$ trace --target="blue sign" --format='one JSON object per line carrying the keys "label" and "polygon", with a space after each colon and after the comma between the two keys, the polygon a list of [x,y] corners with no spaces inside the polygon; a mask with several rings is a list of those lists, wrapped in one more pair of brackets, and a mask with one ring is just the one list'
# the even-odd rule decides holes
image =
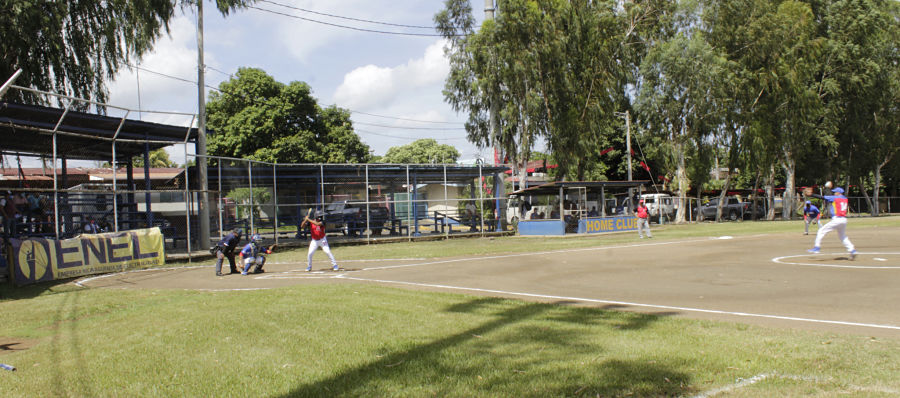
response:
{"label": "blue sign", "polygon": [[554,219],[555,220],[523,220],[518,223],[518,235],[565,235],[565,225],[563,221]]}

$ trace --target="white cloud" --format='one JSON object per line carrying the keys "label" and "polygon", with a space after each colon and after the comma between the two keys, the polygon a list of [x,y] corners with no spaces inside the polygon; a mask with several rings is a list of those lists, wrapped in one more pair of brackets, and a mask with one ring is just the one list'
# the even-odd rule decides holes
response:
{"label": "white cloud", "polygon": [[[197,81],[196,27],[191,16],[178,16],[171,22],[171,36],[163,36],[157,42],[153,52],[145,55],[138,65],[142,70],[123,68],[110,85],[110,104],[137,109],[140,95],[140,108],[147,110],[165,111],[196,112],[197,105],[197,85],[193,83],[171,78],[163,75],[171,76],[190,81]],[[211,56],[207,56],[206,64],[211,64]],[[132,118],[138,118],[135,114]]]}
{"label": "white cloud", "polygon": [[[379,67],[375,65],[368,65],[357,68],[346,74],[343,81],[336,90],[333,96],[335,102],[340,106],[356,109],[370,108],[377,105],[382,107],[404,96],[411,95],[416,91],[426,87],[433,89],[436,83],[443,82],[449,72],[449,63],[443,53],[444,42],[440,40],[430,45],[425,51],[422,58],[410,60],[404,64],[392,67]],[[439,86],[436,91],[441,92]]]}

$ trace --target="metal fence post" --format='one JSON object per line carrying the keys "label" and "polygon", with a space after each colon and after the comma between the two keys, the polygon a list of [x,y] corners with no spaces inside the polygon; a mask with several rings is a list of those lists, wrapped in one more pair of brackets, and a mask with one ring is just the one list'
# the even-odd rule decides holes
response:
{"label": "metal fence post", "polygon": [[273,175],[273,180],[274,212],[274,232],[273,230],[274,240],[275,244],[278,244],[278,234],[279,230],[278,215],[278,202],[277,179],[277,161],[272,165]]}
{"label": "metal fence post", "polygon": [[252,236],[254,228],[253,206],[254,200],[252,179],[252,161],[248,161],[248,179],[250,200],[249,209],[249,217],[250,225],[249,223],[250,231],[248,232],[248,236]]}
{"label": "metal fence post", "polygon": [[[484,209],[484,189],[482,189],[483,181],[483,177],[481,173],[481,165],[479,162],[478,167],[478,208]],[[481,226],[481,236],[484,236],[484,211],[481,211],[481,216],[477,218],[480,220]]]}
{"label": "metal fence post", "polygon": [[365,190],[366,212],[366,239],[368,244],[371,239],[372,228],[370,224],[371,220],[370,214],[370,210],[369,183],[369,173],[368,164],[365,165]]}
{"label": "metal fence post", "polygon": [[[323,215],[324,213],[325,190],[324,177],[324,165],[320,163],[320,197],[318,198],[319,204],[323,209]],[[318,205],[317,207],[317,212],[318,210]]]}
{"label": "metal fence post", "polygon": [[[447,182],[447,178],[446,163],[443,166],[443,179],[444,197],[444,201],[445,211],[448,215],[444,217],[445,219],[449,218],[449,206],[448,201]],[[448,223],[444,232],[445,238],[449,236],[450,225]]]}
{"label": "metal fence post", "polygon": [[409,241],[411,241],[412,234],[411,225],[412,208],[410,184],[409,179],[409,165],[406,165],[406,174],[407,206],[407,235]]}
{"label": "metal fence post", "polygon": [[[219,239],[221,240],[224,236],[224,216],[223,200],[222,187],[222,159],[217,159],[218,169],[218,174],[217,178],[218,182],[218,195],[217,193],[218,201],[219,228]],[[194,162],[199,165],[199,162]]]}
{"label": "metal fence post", "polygon": [[[191,262],[191,254],[192,248],[191,241],[192,239],[190,218],[192,198],[189,187],[189,174],[187,164],[187,145],[185,145],[185,185],[184,189],[186,232],[186,247],[188,255],[188,261]],[[205,187],[199,187],[198,188],[202,189]],[[173,241],[173,247],[174,245],[174,239]]]}

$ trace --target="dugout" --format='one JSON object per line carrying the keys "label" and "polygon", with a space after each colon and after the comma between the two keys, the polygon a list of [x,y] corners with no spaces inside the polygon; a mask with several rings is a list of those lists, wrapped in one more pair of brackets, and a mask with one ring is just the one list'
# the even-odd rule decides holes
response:
{"label": "dugout", "polygon": [[510,193],[510,197],[516,196],[522,204],[528,201],[529,205],[519,207],[520,217],[518,224],[518,234],[523,235],[564,235],[568,233],[597,233],[636,229],[634,218],[631,212],[635,198],[650,182],[645,179],[635,181],[579,181],[575,182],[557,181],[523,189]]}
{"label": "dugout", "polygon": [[[108,233],[155,226],[164,227],[165,221],[155,215],[153,197],[159,197],[158,191],[185,192],[184,168],[164,175],[150,167],[150,152],[170,145],[195,143],[198,133],[196,128],[134,120],[135,111],[21,87],[11,86],[40,96],[55,97],[66,107],[59,108],[2,101],[0,107],[0,152],[7,157],[32,159],[43,164],[41,176],[25,172],[19,159],[16,173],[5,173],[0,182],[1,190],[45,199],[37,211],[27,211],[10,231],[2,231],[6,235],[60,239],[79,235],[87,220],[105,220]],[[72,161],[107,163],[108,175],[99,177],[79,167],[69,167]],[[170,240],[187,232],[183,223],[178,230],[171,226],[161,229]],[[165,112],[167,117],[176,116],[184,119],[187,125],[193,125],[195,115]],[[83,112],[92,105],[105,110],[106,115]],[[142,158],[144,166],[136,169],[132,161],[137,157]]]}

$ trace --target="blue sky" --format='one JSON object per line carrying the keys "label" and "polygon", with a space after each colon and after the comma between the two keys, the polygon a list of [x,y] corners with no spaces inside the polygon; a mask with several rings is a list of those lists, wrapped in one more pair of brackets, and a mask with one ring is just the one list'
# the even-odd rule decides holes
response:
{"label": "blue sky", "polygon": [[[314,95],[322,106],[334,104],[354,111],[352,118],[360,136],[376,155],[383,155],[389,147],[407,144],[419,138],[435,138],[460,150],[462,161],[490,156],[490,151],[477,148],[466,141],[463,125],[466,115],[457,114],[444,102],[441,91],[450,66],[443,54],[443,42],[441,38],[381,34],[334,27],[254,9],[240,10],[226,17],[221,16],[210,1],[204,1],[204,39],[207,86],[216,87],[240,67],[260,67],[280,82],[305,81],[312,87]],[[145,56],[139,65],[142,70],[123,70],[110,85],[110,103],[136,109],[140,98],[140,109],[194,113],[197,109],[197,85],[157,74],[164,74],[192,81],[197,81],[196,13],[194,9],[183,9],[170,25],[170,33],[159,40],[153,52]],[[434,30],[408,28],[359,22],[304,12],[281,5],[352,18],[416,26],[433,26],[433,17],[443,6],[443,1],[391,0],[273,0],[258,2],[255,7],[329,23],[376,30],[435,34]],[[142,119],[175,124],[186,124],[189,118],[149,114],[141,114]],[[175,162],[183,163],[183,148],[172,147],[169,153]],[[483,2],[475,1],[472,6],[479,21],[483,16]],[[439,123],[422,123],[402,119],[429,121]],[[362,113],[386,116],[378,117]]]}

